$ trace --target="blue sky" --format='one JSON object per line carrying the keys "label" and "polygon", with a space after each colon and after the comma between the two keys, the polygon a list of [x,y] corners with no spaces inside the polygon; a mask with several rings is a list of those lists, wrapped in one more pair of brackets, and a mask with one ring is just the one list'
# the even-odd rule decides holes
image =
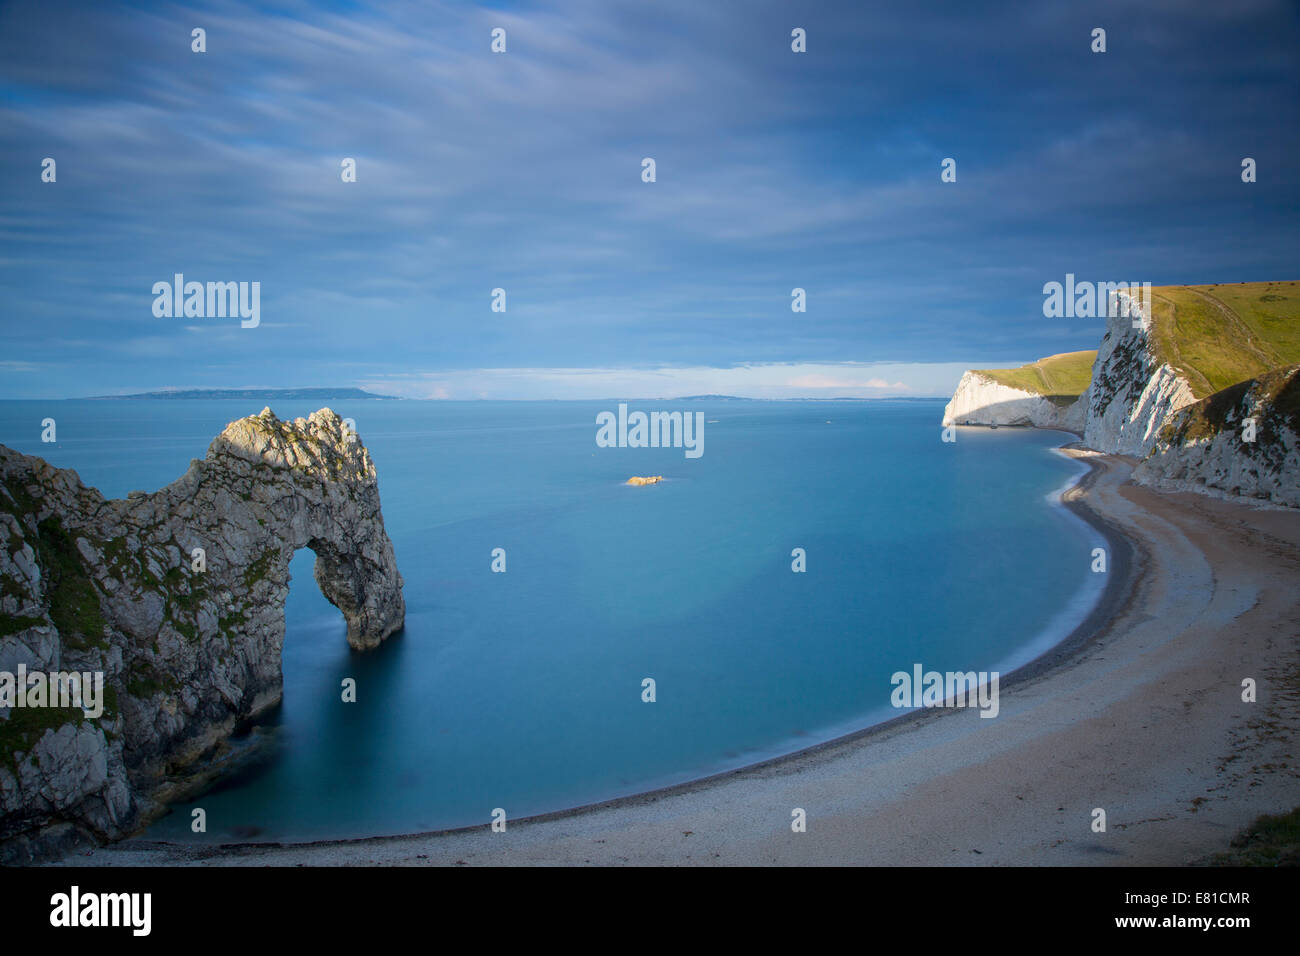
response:
{"label": "blue sky", "polygon": [[[975,3],[739,2],[579,0],[487,6],[433,2],[114,4],[41,1],[0,4],[0,398],[67,397],[172,387],[358,385],[395,395],[450,398],[646,397],[715,392],[761,396],[944,395],[964,368],[1017,364],[1054,352],[1097,347],[1100,320],[1042,317],[1042,285],[1070,272],[1083,279],[1169,284],[1300,278],[1300,8],[1289,0]],[[179,272],[189,280],[261,282],[261,321],[154,317],[152,285]],[[807,289],[807,313],[790,311],[791,288]],[[42,158],[57,159],[57,183],[40,182]],[[1091,29],[1107,29],[1107,53],[1091,53]],[[1240,182],[1244,156],[1257,159],[1258,182]],[[342,158],[357,159],[357,183],[340,181]],[[808,53],[790,51],[792,28],[806,29]],[[192,28],[207,30],[207,53],[191,53]],[[507,53],[490,52],[492,28],[506,29]],[[939,181],[943,158],[957,159],[957,182]],[[640,180],[645,156],[656,159],[657,182]],[[506,313],[489,309],[495,287],[506,289]]]}

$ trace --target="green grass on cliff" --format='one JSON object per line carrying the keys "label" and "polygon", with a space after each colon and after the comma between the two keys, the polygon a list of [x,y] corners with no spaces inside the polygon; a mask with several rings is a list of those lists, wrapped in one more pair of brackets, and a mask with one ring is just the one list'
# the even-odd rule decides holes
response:
{"label": "green grass on cliff", "polygon": [[1185,376],[1198,400],[1279,367],[1300,363],[1300,281],[1281,281],[1153,288],[1153,338],[1158,356]]}
{"label": "green grass on cliff", "polygon": [[980,374],[1007,386],[1042,395],[1055,404],[1065,406],[1072,404],[1087,387],[1091,378],[1092,366],[1097,354],[1096,350],[1056,354],[1016,369],[975,370]]}
{"label": "green grass on cliff", "polygon": [[[1185,437],[1201,437],[1218,432],[1228,411],[1236,408],[1249,385],[1276,370],[1300,364],[1300,281],[1266,282],[1156,287],[1152,289],[1152,341],[1157,358],[1176,369],[1189,383],[1196,399],[1209,399],[1184,426]],[[1017,369],[976,370],[981,374],[1004,385],[1043,395],[1059,406],[1069,405],[1088,385],[1096,352],[1077,352],[1051,356]],[[1271,378],[1263,384],[1270,386],[1268,398],[1282,422],[1300,423],[1294,376],[1284,376],[1273,389]]]}
{"label": "green grass on cliff", "polygon": [[42,626],[47,623],[43,618],[32,616],[9,616],[0,617],[0,637],[18,633],[32,627]]}
{"label": "green grass on cliff", "polygon": [[1267,444],[1275,439],[1278,425],[1300,432],[1300,378],[1293,367],[1300,363],[1300,281],[1154,287],[1152,337],[1158,357],[1186,377],[1198,402],[1188,408],[1176,427],[1167,427],[1161,439],[1179,442],[1212,438],[1228,427],[1237,427],[1244,410],[1243,401],[1251,387],[1258,386],[1265,411],[1260,424],[1260,440]]}
{"label": "green grass on cliff", "polygon": [[[12,771],[17,772],[19,760],[17,755],[29,753],[34,745],[50,730],[57,731],[66,724],[81,725],[89,721],[81,707],[29,706],[8,708],[8,719],[0,720],[0,765],[7,765]],[[107,682],[103,687],[102,714],[94,719],[96,723],[114,721],[119,715],[117,690]],[[116,732],[105,729],[105,735],[112,739]]]}
{"label": "green grass on cliff", "polygon": [[1255,378],[1236,383],[1188,406],[1162,430],[1161,440],[1177,444],[1210,439],[1227,429],[1237,429],[1248,412],[1245,401],[1249,392],[1254,389],[1259,402],[1257,410],[1258,442],[1270,446],[1280,439],[1282,426],[1300,435],[1300,364],[1268,371]]}
{"label": "green grass on cliff", "polygon": [[1212,865],[1229,866],[1300,866],[1300,806],[1288,813],[1276,815],[1265,815],[1258,818],[1231,841],[1231,850],[1211,857],[1207,862]]}
{"label": "green grass on cliff", "polygon": [[16,773],[18,765],[18,754],[27,753],[48,730],[57,730],[67,723],[81,724],[87,720],[82,709],[75,707],[68,708],[52,707],[15,707],[10,709],[8,719],[0,721],[0,762]]}
{"label": "green grass on cliff", "polygon": [[105,634],[106,622],[100,607],[97,591],[71,536],[56,517],[50,516],[39,524],[38,551],[50,606],[50,616],[58,630],[64,646],[75,649],[83,649],[93,646],[107,650],[108,644]]}

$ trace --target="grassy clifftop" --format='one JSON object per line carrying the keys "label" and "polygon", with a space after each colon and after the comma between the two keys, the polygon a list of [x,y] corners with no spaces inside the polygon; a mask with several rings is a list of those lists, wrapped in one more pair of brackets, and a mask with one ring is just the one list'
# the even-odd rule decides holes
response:
{"label": "grassy clifftop", "polygon": [[1073,403],[1088,386],[1091,376],[1092,366],[1097,354],[1096,350],[1056,354],[1015,369],[974,370],[979,374],[1006,386],[1041,395],[1058,406],[1067,406]]}
{"label": "grassy clifftop", "polygon": [[[1300,281],[1265,282],[1156,287],[1152,289],[1151,343],[1157,357],[1178,371],[1187,380],[1196,399],[1203,399],[1234,386],[1257,379],[1273,369],[1300,364]],[[1007,386],[1042,395],[1062,407],[1071,403],[1088,387],[1096,351],[1081,351],[1050,356],[1019,368],[976,370],[982,375]]]}
{"label": "grassy clifftop", "polygon": [[1158,357],[1183,374],[1197,398],[1203,398],[1276,368],[1300,363],[1300,281],[1269,282],[1160,287],[1152,288],[1152,339]]}

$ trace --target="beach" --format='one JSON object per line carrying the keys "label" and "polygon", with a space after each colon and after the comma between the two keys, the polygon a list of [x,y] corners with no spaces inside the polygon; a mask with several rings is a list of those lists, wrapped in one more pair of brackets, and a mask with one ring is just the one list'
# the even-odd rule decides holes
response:
{"label": "beach", "polygon": [[[1192,494],[1161,494],[1127,483],[1133,461],[1073,449],[1092,469],[1063,496],[1067,506],[1102,530],[1109,543],[1111,580],[1099,605],[1064,644],[1002,682],[999,717],[981,720],[978,709],[932,709],[784,758],[666,790],[588,808],[509,822],[503,833],[483,827],[407,836],[289,845],[182,846],[134,840],[63,860],[69,865],[1068,865],[1179,865],[1227,848],[1232,836],[1261,813],[1287,811],[1300,802],[1300,777],[1292,755],[1300,714],[1300,598],[1300,513],[1260,509]],[[806,832],[791,831],[792,810],[806,811]],[[1242,680],[1257,684],[1257,701],[1242,702]],[[1106,832],[1092,830],[1096,808],[1106,811]]]}

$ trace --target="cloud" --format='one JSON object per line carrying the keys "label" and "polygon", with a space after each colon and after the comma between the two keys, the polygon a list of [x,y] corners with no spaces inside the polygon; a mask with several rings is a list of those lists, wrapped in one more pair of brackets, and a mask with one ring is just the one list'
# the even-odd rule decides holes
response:
{"label": "cloud", "polygon": [[[1235,174],[1240,155],[1255,155],[1262,171],[1283,169],[1300,148],[1295,99],[1300,40],[1287,0],[1230,4],[1161,0],[1137,21],[1127,3],[1101,0],[1094,17],[1110,24],[1111,53],[1091,55],[1088,29],[1070,2],[978,8],[955,0],[883,13],[851,0],[802,7],[810,52],[791,54],[785,0],[718,6],[693,0],[530,2],[498,10],[456,1],[356,0],[343,5],[225,1],[199,13],[179,5],[17,0],[0,7],[0,288],[9,318],[0,325],[0,352],[40,362],[52,394],[146,390],[175,380],[244,375],[282,386],[329,379],[346,357],[350,374],[455,396],[577,387],[795,390],[934,391],[937,381],[845,370],[838,363],[978,366],[1097,345],[1100,326],[1042,319],[1041,285],[1066,274],[1175,282],[1293,277],[1300,178],[1265,174],[1246,191]],[[159,326],[149,313],[151,283],[176,273],[262,283],[264,321],[253,337]],[[766,364],[835,366],[824,384],[733,378],[722,369]],[[57,157],[58,183],[40,184],[35,160]],[[208,30],[208,53],[189,51],[196,15]],[[958,182],[939,183],[939,160],[957,158]],[[506,27],[509,53],[491,54],[489,31]],[[790,289],[807,289],[808,313],[790,313]],[[509,312],[489,312],[494,287],[508,289]],[[640,182],[641,157],[656,158],[658,182]],[[687,383],[644,369],[700,369]],[[342,158],[357,159],[357,183],[339,180]],[[33,388],[0,378],[0,395]],[[534,365],[531,376],[497,374]]]}
{"label": "cloud", "polygon": [[901,382],[890,383],[883,378],[871,378],[864,381],[835,376],[816,374],[798,376],[789,380],[787,386],[797,389],[837,389],[858,390],[862,389],[877,390],[905,390],[909,387]]}

